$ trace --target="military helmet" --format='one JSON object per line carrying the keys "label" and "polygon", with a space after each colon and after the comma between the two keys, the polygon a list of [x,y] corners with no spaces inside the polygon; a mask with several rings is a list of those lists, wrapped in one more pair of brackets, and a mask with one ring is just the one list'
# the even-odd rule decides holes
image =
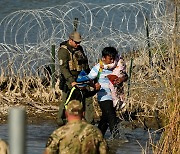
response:
{"label": "military helmet", "polygon": [[71,100],[68,104],[66,109],[66,113],[67,112],[72,115],[80,115],[83,111],[83,106],[81,102],[77,100]]}

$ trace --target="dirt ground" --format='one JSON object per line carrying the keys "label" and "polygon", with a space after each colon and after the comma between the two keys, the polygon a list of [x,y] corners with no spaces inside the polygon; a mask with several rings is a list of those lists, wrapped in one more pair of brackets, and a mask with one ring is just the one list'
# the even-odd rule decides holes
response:
{"label": "dirt ground", "polygon": [[[0,93],[0,123],[7,123],[8,121],[8,116],[11,108],[16,107],[22,108],[26,110],[27,123],[32,123],[37,124],[42,122],[43,121],[54,121],[54,123],[56,123],[59,104],[58,99],[55,100],[57,101],[42,101],[44,100],[37,97],[37,99],[33,99],[29,97],[25,97],[21,95],[15,94],[14,95],[5,93]],[[143,111],[130,111],[125,110],[121,111],[117,111],[117,114],[121,122],[122,120],[126,126],[129,127],[133,128],[142,127],[145,129],[151,128],[155,129],[159,129],[161,127],[161,123],[160,119],[158,119],[153,115],[154,114],[146,116],[148,115]],[[97,102],[95,98],[94,99],[93,104],[95,112],[94,113],[94,120],[96,124],[99,120],[101,115],[101,111]]]}
{"label": "dirt ground", "polygon": [[56,120],[58,109],[58,104],[47,105],[43,105],[39,103],[29,102],[24,100],[19,102],[17,101],[16,103],[12,102],[8,102],[2,99],[0,99],[0,123],[7,123],[8,121],[8,116],[12,108],[23,108],[25,110],[26,120],[27,118],[27,123],[40,123],[40,122],[48,120],[56,122]]}

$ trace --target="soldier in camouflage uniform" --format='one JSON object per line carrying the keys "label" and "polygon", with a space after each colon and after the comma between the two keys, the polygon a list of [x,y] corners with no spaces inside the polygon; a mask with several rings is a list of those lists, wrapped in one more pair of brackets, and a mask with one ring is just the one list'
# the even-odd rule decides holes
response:
{"label": "soldier in camouflage uniform", "polygon": [[107,146],[106,142],[103,137],[102,134],[98,128],[82,120],[83,114],[83,106],[80,102],[76,100],[71,100],[67,106],[66,111],[66,116],[68,120],[67,124],[59,128],[52,133],[48,140],[44,154],[53,154],[57,153],[66,154],[106,154],[107,152]]}
{"label": "soldier in camouflage uniform", "polygon": [[[84,53],[82,46],[80,46],[81,39],[81,35],[77,32],[76,31],[72,33],[71,33],[69,37],[69,40],[61,43],[60,46],[58,53],[58,57],[59,61],[61,75],[60,73],[60,88],[62,91],[62,100],[59,106],[58,119],[57,121],[59,126],[63,125],[64,123],[62,118],[64,105],[65,101],[66,101],[67,95],[70,90],[74,85],[75,80],[76,82],[77,77],[81,70],[87,71],[85,72],[87,73],[91,72],[90,71],[88,63],[88,60],[85,54]],[[93,102],[92,98],[87,98],[86,101],[86,107],[85,118],[87,121],[87,122],[91,123],[93,120],[94,111],[92,103]]]}

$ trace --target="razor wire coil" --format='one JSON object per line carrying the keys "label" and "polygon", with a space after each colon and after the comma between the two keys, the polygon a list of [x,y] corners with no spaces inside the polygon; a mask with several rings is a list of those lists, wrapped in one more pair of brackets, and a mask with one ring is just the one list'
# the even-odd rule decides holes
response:
{"label": "razor wire coil", "polygon": [[[68,35],[73,29],[73,22],[75,18],[78,18],[78,26],[77,30],[81,33],[83,40],[82,45],[85,50],[91,66],[98,61],[101,55],[101,50],[106,46],[115,46],[121,53],[130,51],[135,49],[143,49],[147,48],[146,26],[148,24],[150,31],[149,36],[150,36],[149,40],[151,45],[156,44],[167,38],[172,33],[173,25],[173,20],[171,17],[172,9],[167,14],[167,9],[165,1],[161,0],[145,0],[137,3],[127,3],[113,4],[104,6],[88,3],[88,4],[81,2],[75,1],[67,3],[66,4],[42,9],[30,10],[20,10],[12,13],[5,17],[0,23],[0,30],[3,35],[0,41],[0,67],[5,70],[7,70],[11,67],[14,73],[21,73],[27,70],[32,73],[37,73],[40,67],[51,64],[51,59],[50,52],[52,43],[56,45],[56,50],[58,50],[59,44],[63,41],[68,39]],[[56,66],[58,62],[56,58]]]}

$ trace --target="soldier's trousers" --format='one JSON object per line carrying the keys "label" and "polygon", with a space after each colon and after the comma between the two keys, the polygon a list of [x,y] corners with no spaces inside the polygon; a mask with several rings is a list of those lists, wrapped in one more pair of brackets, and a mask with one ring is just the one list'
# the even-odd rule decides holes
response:
{"label": "soldier's trousers", "polygon": [[86,97],[85,106],[85,118],[88,123],[92,123],[94,119],[94,112],[93,101],[92,97],[88,97],[87,99]]}
{"label": "soldier's trousers", "polygon": [[[85,118],[88,123],[92,123],[94,118],[94,112],[93,101],[92,97],[88,97],[90,98],[86,98],[85,105]],[[60,126],[64,125],[66,121],[64,113],[64,104],[66,101],[66,100],[68,93],[62,92],[62,101],[60,101],[59,105],[59,109],[57,117],[57,122],[59,126]]]}
{"label": "soldier's trousers", "polygon": [[65,124],[65,120],[64,109],[64,104],[66,100],[67,96],[67,93],[63,92],[62,93],[62,99],[63,100],[59,101],[59,110],[57,116],[57,122],[59,126],[61,126]]}

